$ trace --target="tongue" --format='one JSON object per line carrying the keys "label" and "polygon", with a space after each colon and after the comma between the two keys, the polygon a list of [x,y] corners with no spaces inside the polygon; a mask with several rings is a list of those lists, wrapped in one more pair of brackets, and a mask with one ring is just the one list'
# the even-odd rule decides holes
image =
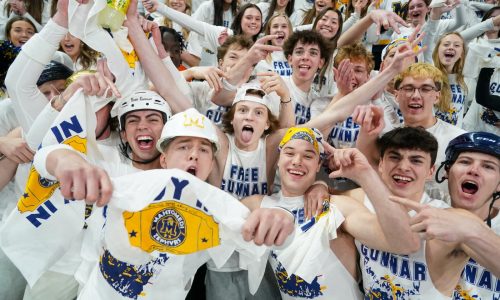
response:
{"label": "tongue", "polygon": [[251,138],[252,138],[253,132],[249,130],[243,130],[242,132],[241,139],[246,143],[250,142]]}

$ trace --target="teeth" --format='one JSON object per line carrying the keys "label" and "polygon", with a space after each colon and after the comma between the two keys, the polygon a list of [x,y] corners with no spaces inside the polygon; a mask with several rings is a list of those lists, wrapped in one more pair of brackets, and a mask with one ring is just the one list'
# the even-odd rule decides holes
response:
{"label": "teeth", "polygon": [[412,108],[422,108],[422,105],[418,104],[410,104],[409,107]]}
{"label": "teeth", "polygon": [[411,178],[403,176],[398,175],[394,175],[393,178],[393,179],[401,181],[411,182],[412,180]]}
{"label": "teeth", "polygon": [[141,136],[136,139],[139,141],[149,141],[147,142],[154,140],[150,137],[146,136]]}
{"label": "teeth", "polygon": [[300,171],[294,170],[289,170],[289,173],[296,175],[298,175],[302,176],[306,173]]}

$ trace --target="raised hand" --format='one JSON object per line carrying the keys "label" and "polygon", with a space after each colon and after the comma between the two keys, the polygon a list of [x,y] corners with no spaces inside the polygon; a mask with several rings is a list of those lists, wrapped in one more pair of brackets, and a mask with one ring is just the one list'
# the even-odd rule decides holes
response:
{"label": "raised hand", "polygon": [[447,242],[463,242],[471,228],[476,224],[481,224],[482,222],[478,217],[467,211],[460,209],[443,209],[431,207],[408,199],[394,196],[390,196],[389,199],[406,207],[407,209],[415,211],[417,213],[410,219],[410,224],[412,231],[418,233],[424,238],[428,240],[432,239],[436,239]]}
{"label": "raised hand", "polygon": [[354,77],[353,65],[349,59],[344,59],[339,63],[338,68],[333,67],[334,77],[335,81],[340,94],[344,96],[352,92],[353,88],[352,82]]}
{"label": "raised hand", "polygon": [[384,113],[382,108],[375,105],[370,104],[368,105],[360,105],[356,107],[352,115],[353,121],[361,126],[361,130],[369,136],[378,136],[383,130],[385,125],[384,120]]}
{"label": "raised hand", "polygon": [[145,9],[150,13],[156,12],[156,11],[158,8],[158,1],[156,0],[142,0],[142,3]]}
{"label": "raised hand", "polygon": [[256,74],[259,78],[261,86],[266,93],[276,92],[280,97],[283,101],[287,101],[290,97],[289,91],[281,76],[274,72],[270,71],[268,72],[264,72]]}
{"label": "raised hand", "polygon": [[381,30],[382,26],[385,30],[391,29],[400,34],[399,26],[410,27],[403,19],[393,12],[384,10],[377,9],[370,12],[370,17],[377,28],[375,34],[380,35]]}

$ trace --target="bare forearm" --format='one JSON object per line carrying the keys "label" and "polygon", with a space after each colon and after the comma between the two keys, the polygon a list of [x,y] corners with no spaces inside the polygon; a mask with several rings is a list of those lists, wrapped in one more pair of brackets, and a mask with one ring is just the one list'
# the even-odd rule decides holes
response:
{"label": "bare forearm", "polygon": [[9,159],[4,157],[4,158],[0,160],[0,168],[2,171],[0,175],[0,190],[2,190],[10,181],[14,176],[17,169],[18,164],[14,162]]}
{"label": "bare forearm", "polygon": [[331,105],[329,105],[325,111],[315,118],[308,122],[308,127],[316,127],[322,131],[324,130],[333,124],[344,120],[352,114],[356,106],[368,103],[372,97],[374,95],[385,86],[398,72],[389,68],[380,73],[380,74],[363,85],[340,99]]}
{"label": "bare forearm", "polygon": [[470,227],[470,232],[463,244],[472,251],[467,251],[471,257],[484,267],[494,274],[497,278],[500,277],[500,254],[498,250],[500,247],[500,236],[498,235],[486,225],[480,221],[474,226]]}
{"label": "bare forearm", "polygon": [[183,111],[191,107],[190,102],[186,95],[180,92],[176,85],[168,85],[164,83],[174,82],[173,77],[156,54],[146,38],[142,29],[138,22],[133,20],[128,20],[127,24],[129,31],[129,36],[134,48],[140,59],[142,67],[143,67],[148,77],[154,85],[160,95],[167,100],[173,112],[178,112]]}

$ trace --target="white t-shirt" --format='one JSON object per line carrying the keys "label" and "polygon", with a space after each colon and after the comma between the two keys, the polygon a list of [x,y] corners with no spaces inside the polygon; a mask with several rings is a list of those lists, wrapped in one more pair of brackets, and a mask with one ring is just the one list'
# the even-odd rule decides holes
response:
{"label": "white t-shirt", "polygon": [[[401,255],[370,248],[355,239],[356,246],[360,255],[360,264],[363,277],[363,286],[365,291],[365,295],[380,295],[380,299],[430,299],[437,300],[452,299],[441,294],[436,288],[432,282],[428,269],[425,250],[425,240],[422,240],[420,249],[415,253],[408,255]],[[424,192],[420,204],[427,204],[434,207],[443,208],[449,207],[444,201],[430,199]],[[375,212],[373,206],[368,198],[365,198],[364,204],[370,211]]]}
{"label": "white t-shirt", "polygon": [[[481,300],[500,299],[500,279],[498,278],[491,272],[480,265],[471,258],[465,267],[460,281],[454,294],[453,299],[460,300],[474,299]],[[498,235],[500,234],[500,215],[498,215],[492,219],[491,229]]]}
{"label": "white t-shirt", "polygon": [[288,77],[292,75],[292,69],[284,55],[283,51],[276,51],[271,53],[271,60],[269,61],[265,59],[260,61],[255,67],[253,73],[256,74],[263,72],[274,71],[282,77]]}
{"label": "white t-shirt", "polygon": [[[304,219],[304,197],[284,197],[281,192],[270,196],[264,196],[260,207],[284,207],[296,215],[295,222],[296,231],[293,242],[285,249],[273,251],[269,259],[275,275],[283,299],[361,299],[362,297],[357,283],[331,249],[328,241],[336,238],[338,228],[344,220],[342,213],[338,210],[333,201],[330,205],[328,212],[316,219],[308,220]],[[293,273],[289,274],[280,259],[284,256],[289,260],[302,260],[304,267],[297,270],[303,270],[310,268],[307,273],[312,275],[312,280],[307,280]],[[313,265],[303,261],[303,256],[308,257],[308,253],[301,252],[305,245],[315,256]]]}
{"label": "white t-shirt", "polygon": [[318,93],[311,88],[309,92],[305,92],[299,89],[295,84],[293,80],[292,76],[283,78],[283,79],[289,90],[291,98],[294,104],[294,110],[296,117],[296,124],[298,125],[303,124],[307,122],[311,119],[311,108],[313,101],[319,101],[315,104],[321,107],[326,107],[331,99],[331,97],[323,97]]}
{"label": "white t-shirt", "polygon": [[238,199],[257,194],[264,195],[268,193],[266,153],[266,142],[265,138],[260,138],[258,148],[253,151],[245,151],[238,149],[235,143],[235,139],[233,135],[226,134],[229,141],[229,149],[226,161],[221,187],[222,190],[227,192]]}
{"label": "white t-shirt", "polygon": [[464,115],[464,104],[466,96],[463,89],[458,83],[456,79],[456,74],[448,74],[448,78],[452,97],[449,111],[445,112],[438,110],[437,109],[435,113],[436,117],[446,122],[456,126],[462,128],[463,119]]}

